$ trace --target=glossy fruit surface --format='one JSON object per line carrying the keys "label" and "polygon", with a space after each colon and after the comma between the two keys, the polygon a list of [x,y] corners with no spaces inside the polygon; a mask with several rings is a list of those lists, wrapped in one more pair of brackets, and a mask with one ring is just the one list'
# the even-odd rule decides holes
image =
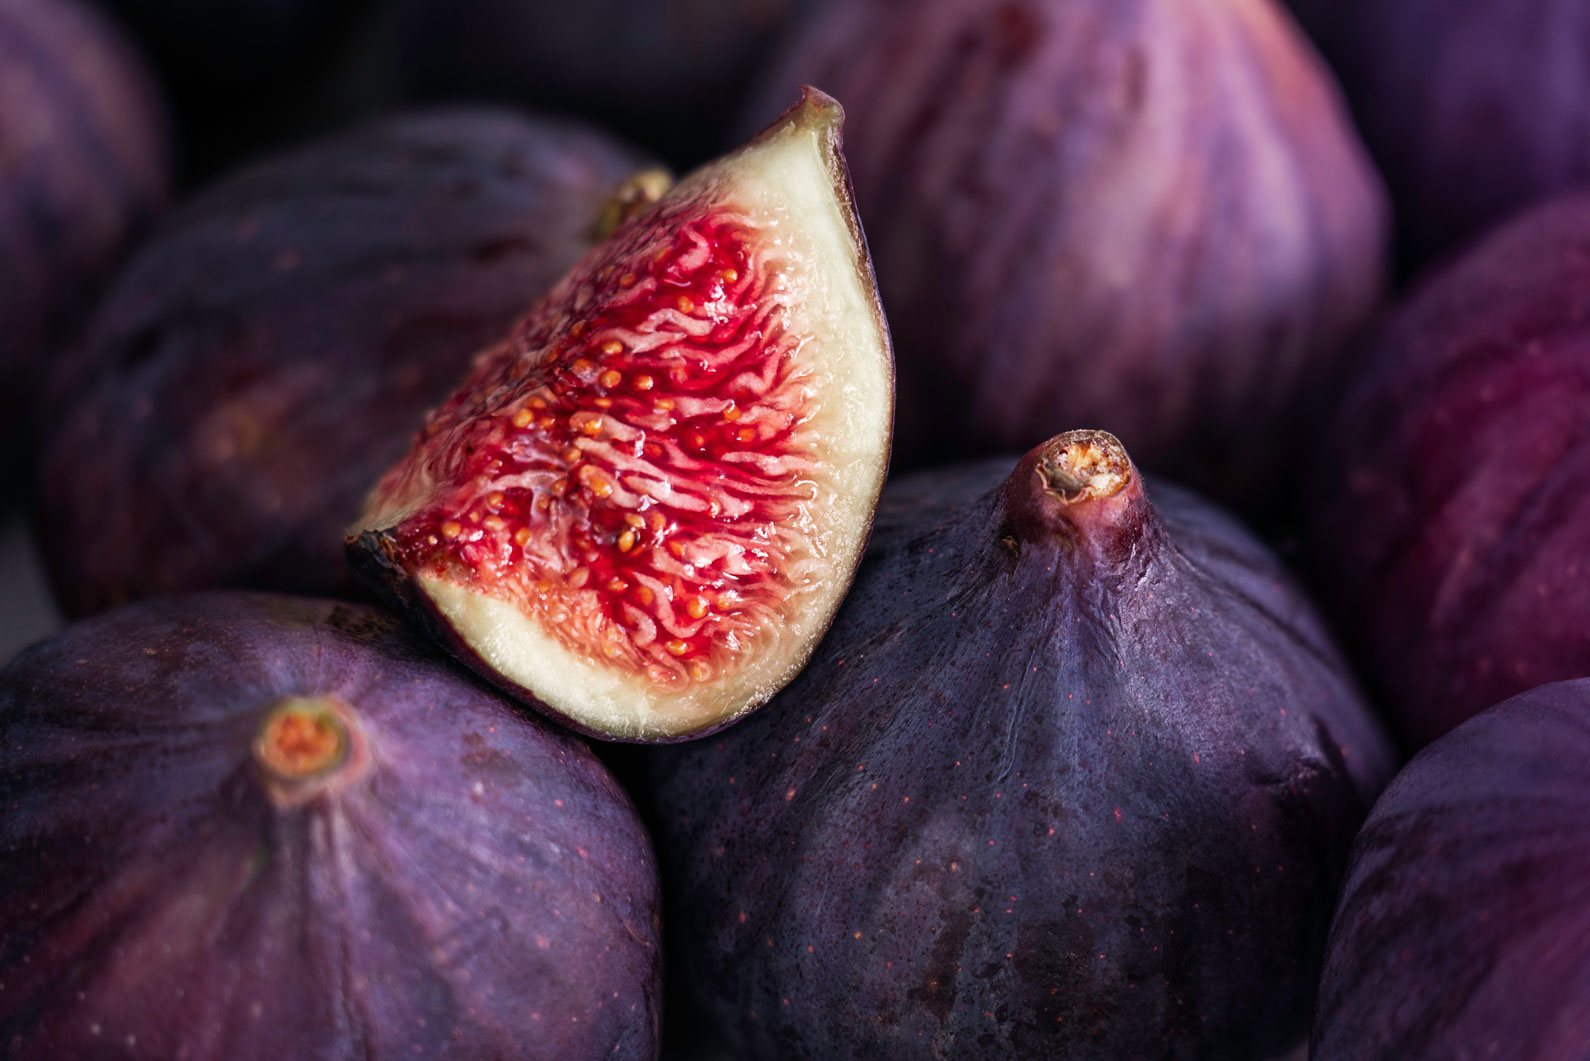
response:
{"label": "glossy fruit surface", "polygon": [[759,714],[710,739],[654,752],[655,788],[676,933],[695,998],[734,1035],[744,1057],[1259,1057],[1305,1034],[1330,914],[1353,833],[1392,771],[1392,752],[1310,606],[1270,555],[1218,509],[1166,483],[1145,484],[1116,439],[1086,430],[1052,440],[1023,458],[903,479],[886,490],[868,557],[830,635],[804,673]]}
{"label": "glossy fruit surface", "polygon": [[0,676],[0,1004],[0,1040],[8,1057],[429,1057],[655,1057],[660,985],[657,882],[649,842],[625,794],[581,743],[524,714],[448,666],[389,616],[366,607],[252,594],[208,594],[140,603],[78,624],[16,658]]}
{"label": "glossy fruit surface", "polygon": [[898,464],[946,463],[978,454],[1025,450],[1049,436],[1055,423],[1091,422],[1118,434],[1145,468],[1176,477],[1254,513],[1270,506],[1306,413],[1337,378],[1342,348],[1379,299],[1387,223],[1380,184],[1352,131],[1328,73],[1271,0],[923,0],[861,0],[824,6],[768,71],[746,114],[753,123],[771,116],[793,79],[818,85],[847,102],[857,196],[900,352]]}
{"label": "glossy fruit surface", "polygon": [[1322,1061],[1376,1061],[1414,1057],[1504,1057],[1541,1060],[1582,1056],[1590,1039],[1590,972],[1584,956],[1590,901],[1584,882],[1590,874],[1590,784],[1590,680],[1540,686],[1479,715],[1424,750],[1396,777],[1360,833],[1330,939],[1311,1056]]}
{"label": "glossy fruit surface", "polygon": [[1578,195],[1538,209],[1509,224],[1421,284],[1376,334],[1320,455],[1320,470],[1308,492],[1311,554],[1318,580],[1399,727],[1414,746],[1430,741],[1485,707],[1539,684],[1590,675],[1590,390],[1590,332],[1585,291],[1590,282],[1590,198]]}
{"label": "glossy fruit surface", "polygon": [[411,450],[377,485],[349,538],[351,557],[373,582],[416,611],[466,662],[528,702],[594,735],[631,739],[676,739],[723,725],[763,702],[797,672],[830,622],[859,558],[886,467],[892,404],[892,367],[889,341],[839,148],[843,113],[833,100],[809,89],[803,101],[748,145],[689,176],[586,256],[506,338],[483,355],[457,392],[429,418]]}
{"label": "glossy fruit surface", "polygon": [[647,161],[585,126],[484,109],[462,109],[388,118],[263,162],[213,187],[168,220],[123,272],[98,309],[84,344],[57,380],[60,401],[45,430],[38,520],[57,595],[67,613],[80,614],[150,594],[216,587],[245,587],[330,595],[352,587],[342,552],[343,530],[380,471],[400,455],[423,411],[445,396],[477,350],[508,328],[597,238],[595,230],[617,187]]}

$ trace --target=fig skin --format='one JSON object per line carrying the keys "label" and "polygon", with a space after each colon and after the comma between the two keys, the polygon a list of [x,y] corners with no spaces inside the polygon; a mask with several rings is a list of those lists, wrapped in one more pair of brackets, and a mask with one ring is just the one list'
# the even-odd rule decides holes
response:
{"label": "fig skin", "polygon": [[[903,479],[887,487],[868,556],[830,635],[802,675],[756,716],[710,740],[654,752],[653,779],[676,942],[702,1005],[736,1034],[745,1056],[1227,1057],[1277,1050],[1305,1035],[1327,925],[1353,833],[1392,770],[1392,751],[1310,606],[1274,558],[1228,517],[1194,495],[1159,481],[1144,485],[1109,435],[1078,431],[1030,452],[1005,483],[1009,460]],[[1127,484],[1066,503],[1037,474],[1056,443],[1080,436],[1115,450]]]}
{"label": "fig skin", "polygon": [[[83,622],[21,655],[0,676],[0,843],[7,871],[0,875],[0,1037],[9,1056],[288,1057],[655,1057],[660,992],[657,879],[649,841],[626,796],[580,741],[540,722],[448,667],[388,615],[362,606],[252,594],[204,594],[145,602]],[[285,781],[254,748],[273,703],[301,697],[336,699],[354,739],[344,766],[302,782]]]}
{"label": "fig skin", "polygon": [[1590,1038],[1590,994],[1583,939],[1590,906],[1583,884],[1590,871],[1586,763],[1590,761],[1590,680],[1540,686],[1480,714],[1421,752],[1399,775],[1377,804],[1358,839],[1330,938],[1311,1055],[1320,1061],[1493,1056],[1540,1059],[1581,1057]]}
{"label": "fig skin", "polygon": [[42,365],[80,326],[80,317],[122,252],[166,202],[169,185],[165,116],[148,71],[116,27],[95,10],[73,0],[0,0],[0,276],[0,385],[7,419],[36,412],[28,400]]}
{"label": "fig skin", "polygon": [[1424,280],[1376,335],[1321,451],[1307,515],[1310,558],[1318,581],[1403,736],[1417,748],[1488,706],[1538,684],[1590,675],[1590,455],[1583,427],[1590,418],[1590,325],[1585,322],[1585,286],[1590,283],[1590,196],[1577,195],[1532,211],[1496,232],[1469,253]]}
{"label": "fig skin", "polygon": [[1576,0],[1292,0],[1294,8],[1338,73],[1367,144],[1381,168],[1394,199],[1402,259],[1414,267],[1462,246],[1518,211],[1590,181],[1590,10]]}
{"label": "fig skin", "polygon": [[595,241],[594,225],[619,184],[647,161],[588,127],[491,109],[455,109],[401,116],[369,124],[257,165],[219,184],[173,215],[124,271],[99,307],[83,345],[55,382],[60,400],[44,439],[37,515],[51,578],[63,610],[77,616],[140,596],[204,588],[243,587],[332,596],[353,591],[341,539],[371,483],[404,449],[423,412],[446,395],[478,348],[501,333]]}
{"label": "fig skin", "polygon": [[1140,463],[1254,512],[1267,508],[1300,410],[1335,378],[1339,351],[1380,298],[1386,219],[1381,186],[1346,120],[1328,72],[1270,0],[1078,0],[1061,4],[1027,0],[863,0],[826,6],[773,64],[747,115],[747,127],[771,114],[791,82],[819,84],[849,108],[852,174],[901,358],[896,465],[906,467],[1025,449],[1047,438],[1056,422],[1097,422],[1123,439]]}

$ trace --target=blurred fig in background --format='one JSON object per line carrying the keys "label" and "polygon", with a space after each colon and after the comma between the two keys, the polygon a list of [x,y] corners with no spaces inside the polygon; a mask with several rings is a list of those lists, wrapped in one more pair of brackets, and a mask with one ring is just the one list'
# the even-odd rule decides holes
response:
{"label": "blurred fig in background", "polygon": [[1250,511],[1261,507],[1290,455],[1299,414],[1335,379],[1341,349],[1379,299],[1387,223],[1380,184],[1348,124],[1330,77],[1284,14],[1268,0],[921,0],[858,0],[826,6],[769,68],[746,114],[748,128],[772,117],[797,81],[818,85],[844,102],[851,117],[847,139],[855,186],[899,352],[900,404],[896,456],[901,465],[1031,447],[1062,422],[1092,422],[1119,435],[1145,467],[1191,482]]}
{"label": "blurred fig in background", "polygon": [[1517,209],[1590,181],[1590,6],[1579,0],[1290,0],[1338,73],[1370,150],[1382,169],[1394,199],[1403,260],[1413,266],[1453,249]]}
{"label": "blurred fig in background", "polygon": [[1314,1029],[1313,1061],[1402,1061],[1409,1058],[1503,1058],[1532,1061],[1584,1058],[1590,1046],[1590,970],[1585,939],[1590,922],[1590,680],[1541,686],[1486,711],[1429,747],[1404,769],[1377,804],[1354,845],[1353,860],[1333,925]]}
{"label": "blurred fig in background", "polygon": [[660,998],[659,893],[651,844],[627,797],[580,741],[518,711],[403,632],[399,620],[361,606],[251,594],[204,594],[142,603],[83,622],[20,655],[0,675],[0,1038],[8,1058],[403,1058],[654,1059]]}
{"label": "blurred fig in background", "polygon": [[1424,283],[1393,315],[1372,343],[1322,452],[1320,470],[1308,492],[1310,552],[1318,582],[1406,738],[1416,746],[1430,741],[1491,704],[1545,682],[1590,675],[1590,197],[1582,194],[1537,209],[1507,225]]}
{"label": "blurred fig in background", "polygon": [[252,587],[333,595],[344,587],[343,532],[378,475],[404,451],[425,410],[455,387],[477,349],[507,330],[595,239],[597,222],[618,187],[647,160],[588,128],[496,111],[461,109],[384,120],[261,164],[209,190],[172,217],[122,273],[95,315],[82,348],[62,366],[42,443],[38,517],[50,572],[64,610],[78,615],[138,596],[204,587]]}
{"label": "blurred fig in background", "polygon": [[[395,73],[409,94],[424,99],[505,99],[578,114],[621,132],[683,167],[705,160],[725,147],[727,126],[741,102],[747,82],[762,65],[779,29],[817,0],[581,0],[577,2],[527,2],[523,0],[395,0],[393,37]],[[784,110],[796,86],[788,81],[778,86],[778,105],[758,120],[758,129]]]}
{"label": "blurred fig in background", "polygon": [[148,72],[121,34],[100,14],[72,0],[0,0],[0,400],[6,420],[33,411],[29,398],[39,364],[78,329],[89,303],[118,256],[168,198],[168,145],[165,119]]}

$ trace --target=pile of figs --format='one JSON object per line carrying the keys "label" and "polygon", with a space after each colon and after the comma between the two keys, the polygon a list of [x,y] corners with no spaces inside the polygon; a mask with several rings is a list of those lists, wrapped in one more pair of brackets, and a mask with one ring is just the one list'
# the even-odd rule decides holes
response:
{"label": "pile of figs", "polygon": [[259,1058],[1564,1058],[1590,1055],[1585,832],[1590,753],[1590,22],[1561,0],[596,0],[581,5],[417,0],[0,0],[0,367],[9,455],[0,483],[28,521],[65,626],[0,668],[0,1056]]}

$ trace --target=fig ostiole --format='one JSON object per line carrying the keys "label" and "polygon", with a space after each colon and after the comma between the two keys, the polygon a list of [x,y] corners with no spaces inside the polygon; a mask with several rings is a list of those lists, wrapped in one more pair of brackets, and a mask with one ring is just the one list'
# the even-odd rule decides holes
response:
{"label": "fig ostiole", "polygon": [[259,1058],[400,1057],[655,1058],[661,990],[658,881],[649,839],[626,794],[583,744],[459,671],[395,617],[364,606],[257,594],[215,593],[144,601],[85,620],[18,656],[0,675],[0,1053],[18,1057]]}
{"label": "fig ostiole", "polygon": [[532,705],[593,736],[631,740],[682,739],[726,724],[766,700],[798,671],[830,623],[862,551],[886,467],[892,415],[892,353],[840,152],[841,109],[834,100],[808,89],[802,102],[748,145],[685,177],[592,250],[500,343],[485,350],[456,394],[431,415],[410,451],[377,485],[348,538],[353,563],[394,599],[413,608],[462,659]]}
{"label": "fig ostiole", "polygon": [[1186,491],[1142,477],[1117,438],[1099,430],[1060,435],[1021,458],[905,477],[885,489],[867,558],[829,636],[802,674],[756,715],[709,739],[649,753],[675,943],[697,1002],[730,1031],[745,1057],[1260,1057],[1305,1037],[1329,920],[1353,834],[1393,770],[1395,752],[1307,600],[1274,557],[1220,510]]}

